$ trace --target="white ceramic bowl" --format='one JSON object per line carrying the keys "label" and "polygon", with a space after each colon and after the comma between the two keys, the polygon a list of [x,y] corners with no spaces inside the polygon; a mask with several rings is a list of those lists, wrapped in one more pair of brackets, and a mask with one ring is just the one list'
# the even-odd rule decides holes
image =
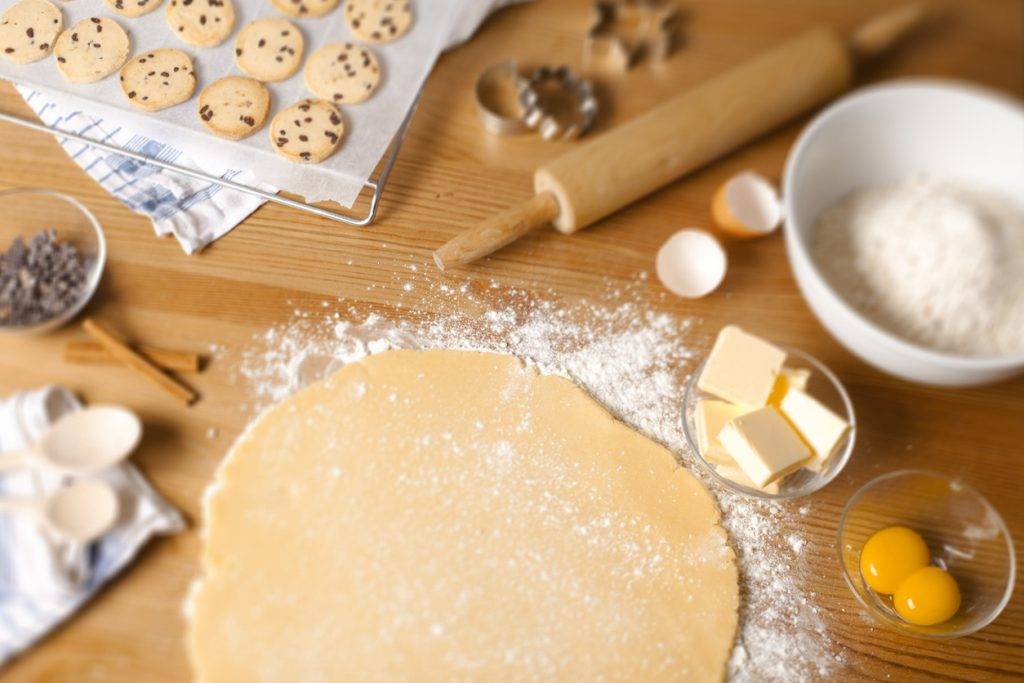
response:
{"label": "white ceramic bowl", "polygon": [[896,376],[923,383],[952,386],[974,385],[995,381],[1024,372],[1024,354],[995,357],[962,356],[936,351],[906,340],[872,322],[848,304],[829,286],[809,254],[807,239],[821,213],[857,189],[892,182],[920,174],[963,181],[1020,198],[1024,203],[1024,108],[1019,102],[974,86],[945,81],[914,80],[869,87],[846,96],[818,115],[800,136],[789,155],[784,173],[783,190],[786,220],[785,237],[790,263],[801,292],[818,318],[839,342],[871,365]]}

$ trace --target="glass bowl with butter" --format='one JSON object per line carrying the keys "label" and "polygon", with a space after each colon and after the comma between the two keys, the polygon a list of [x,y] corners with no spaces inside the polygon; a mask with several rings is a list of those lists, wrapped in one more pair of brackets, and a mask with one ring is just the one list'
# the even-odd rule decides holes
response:
{"label": "glass bowl with butter", "polygon": [[778,346],[731,325],[722,329],[709,355],[691,375],[684,389],[682,424],[689,445],[709,474],[724,486],[745,495],[769,499],[788,499],[809,495],[831,482],[845,467],[853,451],[856,429],[854,410],[849,395],[837,377],[817,359],[797,349]]}

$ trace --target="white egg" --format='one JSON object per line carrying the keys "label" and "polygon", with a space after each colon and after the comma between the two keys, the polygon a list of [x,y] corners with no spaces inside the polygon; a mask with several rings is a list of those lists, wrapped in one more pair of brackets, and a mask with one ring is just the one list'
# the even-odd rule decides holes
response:
{"label": "white egg", "polygon": [[656,259],[656,273],[665,287],[675,294],[687,298],[697,298],[705,296],[715,290],[721,282],[725,275],[727,263],[725,251],[715,237],[704,230],[689,228],[680,231],[671,236],[659,249]]}
{"label": "white egg", "polygon": [[716,193],[712,203],[712,217],[721,229],[737,237],[748,238],[766,235],[772,232],[780,225],[783,216],[782,205],[777,192],[773,184],[756,172],[746,171],[731,178]]}

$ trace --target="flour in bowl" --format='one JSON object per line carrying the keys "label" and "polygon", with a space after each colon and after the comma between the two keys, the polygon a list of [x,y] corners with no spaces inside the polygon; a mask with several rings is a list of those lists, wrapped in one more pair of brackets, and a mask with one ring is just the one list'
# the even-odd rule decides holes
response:
{"label": "flour in bowl", "polygon": [[814,260],[832,286],[849,303],[873,321],[908,340],[940,351],[973,356],[1002,356],[1024,352],[1024,207],[1012,198],[951,181],[921,177],[855,192],[821,216],[812,234],[811,247]]}

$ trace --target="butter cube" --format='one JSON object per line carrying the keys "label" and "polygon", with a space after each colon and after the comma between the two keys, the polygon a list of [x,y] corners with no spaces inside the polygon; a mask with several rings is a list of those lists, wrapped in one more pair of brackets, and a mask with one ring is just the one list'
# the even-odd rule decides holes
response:
{"label": "butter cube", "polygon": [[793,426],[804,442],[810,446],[815,457],[806,465],[811,469],[818,470],[827,463],[850,428],[849,423],[804,391],[791,387],[784,395],[780,404],[780,410]]}
{"label": "butter cube", "polygon": [[700,389],[727,401],[754,409],[766,405],[786,357],[786,353],[773,345],[730,324],[721,330],[704,367],[697,384]]}
{"label": "butter cube", "polygon": [[718,440],[718,434],[729,421],[749,411],[743,407],[717,400],[699,400],[695,408],[694,419],[696,426],[696,435],[700,454],[704,459],[714,463],[735,466],[735,462]]}
{"label": "butter cube", "polygon": [[768,402],[769,405],[779,407],[782,399],[787,391],[791,388],[806,390],[811,374],[811,370],[804,368],[792,368],[783,366],[780,371]]}
{"label": "butter cube", "polygon": [[765,407],[735,418],[726,424],[718,437],[723,446],[744,472],[757,486],[762,487],[790,473],[805,463],[813,454],[778,411],[772,407]]}
{"label": "butter cube", "polygon": [[719,475],[736,483],[749,488],[759,489],[765,492],[773,495],[779,493],[779,487],[778,482],[773,482],[763,487],[757,486],[745,473],[738,465],[733,464],[731,465],[716,465],[716,470]]}
{"label": "butter cube", "polygon": [[782,367],[780,374],[780,380],[784,382],[787,388],[794,388],[802,390],[806,390],[811,374],[811,370],[806,368],[798,368]]}

